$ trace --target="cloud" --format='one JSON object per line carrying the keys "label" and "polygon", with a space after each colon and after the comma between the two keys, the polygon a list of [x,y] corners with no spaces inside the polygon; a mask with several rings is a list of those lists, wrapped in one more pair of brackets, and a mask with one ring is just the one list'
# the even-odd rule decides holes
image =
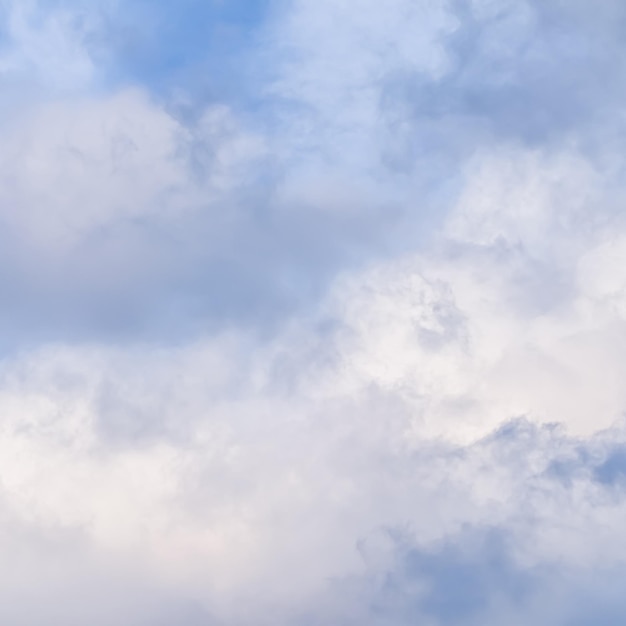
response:
{"label": "cloud", "polygon": [[23,2],[4,1],[1,15],[4,39],[0,59],[0,79],[6,86],[27,85],[34,86],[38,83],[51,92],[81,89],[91,84],[95,73],[94,63],[87,48],[87,41],[98,26],[98,12],[85,10],[79,3],[57,3],[52,5],[36,0],[27,0]]}
{"label": "cloud", "polygon": [[[175,603],[189,597],[220,623],[257,623],[261,614],[268,623],[295,623],[304,615],[311,624],[332,621],[405,624],[421,616],[442,624],[497,623],[512,612],[548,624],[550,615],[569,615],[569,603],[576,602],[583,587],[591,604],[611,595],[601,585],[585,586],[591,572],[618,569],[615,551],[620,542],[624,499],[617,472],[625,434],[621,426],[584,439],[570,436],[560,428],[517,420],[476,441],[462,444],[413,436],[413,414],[391,393],[371,382],[363,389],[322,399],[309,388],[289,395],[266,378],[274,369],[267,353],[260,353],[251,374],[242,374],[242,364],[229,362],[236,351],[231,340],[177,352],[137,353],[55,349],[30,356],[4,370],[1,401],[4,416],[2,452],[3,501],[18,527],[70,539],[90,577],[102,575],[102,558],[116,571],[127,568],[132,602],[143,596],[135,585],[167,590]],[[127,591],[105,582],[106,598],[96,591],[87,614],[97,613],[102,602],[123,612]],[[48,554],[36,547],[34,562]],[[67,548],[60,547],[62,563],[67,564]]]}
{"label": "cloud", "polygon": [[[238,56],[240,76],[255,74],[239,99],[226,92],[205,97],[182,81],[175,95],[124,63],[128,36],[145,51],[153,45],[128,34],[145,28],[138,15],[166,30],[168,9],[132,4],[123,29],[119,4],[5,3],[2,79],[12,89],[0,133],[0,201],[3,358],[0,373],[0,544],[6,557],[0,571],[5,596],[0,613],[11,624],[272,624],[459,625],[617,623],[625,611],[616,582],[623,576],[624,456],[625,237],[622,153],[620,3],[610,1],[592,11],[582,2],[351,2],[296,0],[275,5],[258,24],[238,23],[255,41]],[[176,54],[181,68],[202,57],[196,40]],[[181,8],[182,23],[200,19],[193,2]],[[109,82],[116,62],[133,85]]]}
{"label": "cloud", "polygon": [[[620,478],[624,402],[621,357],[624,328],[621,310],[600,302],[586,260],[619,236],[620,218],[594,228],[574,217],[605,191],[580,157],[553,155],[537,160],[534,151],[478,156],[438,248],[342,275],[317,310],[293,320],[270,341],[237,330],[174,347],[49,346],[6,361],[0,403],[5,418],[1,470],[8,508],[21,520],[79,530],[95,554],[115,553],[139,567],[138,577],[193,599],[220,623],[292,623],[296,621],[401,624],[420,618],[438,624],[499,623],[512,612],[538,622],[573,619],[580,592],[593,572],[618,570],[623,500]],[[569,274],[559,297],[538,300],[545,266]],[[587,588],[589,603],[622,606],[601,585]],[[479,220],[483,229],[467,228]]]}
{"label": "cloud", "polygon": [[[240,197],[255,188],[259,161],[266,159],[263,139],[241,128],[226,106],[209,107],[191,128],[179,122],[140,90],[128,90],[100,99],[90,97],[45,104],[24,112],[13,127],[5,130],[0,158],[3,164],[2,189],[3,264],[12,268],[3,278],[4,288],[13,295],[6,322],[7,331],[18,331],[29,315],[33,317],[25,330],[36,333],[38,327],[65,335],[70,324],[89,331],[133,324],[136,314],[143,321],[152,302],[169,291],[176,300],[185,283],[197,284],[205,274],[209,283],[219,284],[219,263],[234,266],[229,246],[239,227],[245,230],[251,218]],[[36,312],[44,306],[48,320]]]}
{"label": "cloud", "polygon": [[[74,87],[49,89],[38,104],[25,106],[4,134],[4,206],[20,208],[5,211],[5,266],[20,268],[19,285],[5,281],[16,311],[6,317],[12,336],[37,333],[49,339],[98,335],[181,338],[207,327],[224,327],[230,320],[274,329],[287,316],[315,305],[337,273],[424,247],[455,207],[466,177],[480,177],[476,146],[486,155],[506,160],[520,140],[540,150],[527,160],[551,160],[537,147],[546,140],[566,169],[567,158],[578,158],[581,177],[595,177],[604,160],[618,161],[616,145],[593,146],[593,137],[605,136],[608,126],[594,118],[595,105],[580,110],[575,124],[555,137],[546,132],[533,139],[500,123],[500,110],[529,123],[532,116],[513,114],[520,90],[528,90],[529,110],[543,116],[545,88],[531,85],[536,75],[553,84],[580,41],[589,41],[595,63],[605,68],[608,43],[598,38],[616,16],[607,9],[585,22],[578,7],[493,4],[402,4],[383,10],[365,1],[356,16],[344,7],[296,2],[269,13],[247,58],[258,93],[256,105],[215,95],[208,104],[191,89],[172,96],[148,92],[152,83],[102,93],[108,66],[94,46],[115,48],[112,38],[122,17],[118,5],[98,5],[97,11],[75,2],[57,5],[7,6],[8,27],[14,31],[11,55],[28,49],[44,75],[55,81],[46,49],[20,43],[19,24],[38,37],[49,36],[37,24],[75,24],[57,31],[64,46],[78,46],[93,75],[87,80],[66,76]],[[513,56],[501,55],[502,42],[515,40],[520,49],[539,49],[523,73]],[[165,22],[161,11],[133,5],[125,18],[139,28],[138,14],[150,13],[159,25]],[[484,95],[496,90],[498,104],[475,107],[468,89]],[[33,269],[32,255],[55,249],[55,261]],[[559,110],[576,100],[567,87],[555,94]],[[607,119],[616,119],[618,98],[607,95]],[[584,94],[593,91],[578,74],[570,77]],[[51,314],[25,323],[34,310],[46,308]],[[561,35],[571,42],[549,55]],[[482,229],[481,217],[474,215],[473,229]],[[25,60],[20,71],[34,75]],[[315,46],[323,31],[327,45]],[[541,237],[541,218],[532,222]],[[447,229],[461,227],[462,216]]]}

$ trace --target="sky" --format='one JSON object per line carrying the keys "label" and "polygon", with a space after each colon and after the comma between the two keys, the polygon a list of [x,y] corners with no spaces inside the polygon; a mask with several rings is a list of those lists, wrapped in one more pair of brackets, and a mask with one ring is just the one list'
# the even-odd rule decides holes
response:
{"label": "sky", "polygon": [[626,623],[626,296],[626,45],[626,4],[618,0],[25,0],[0,1],[0,622],[16,626],[619,626]]}

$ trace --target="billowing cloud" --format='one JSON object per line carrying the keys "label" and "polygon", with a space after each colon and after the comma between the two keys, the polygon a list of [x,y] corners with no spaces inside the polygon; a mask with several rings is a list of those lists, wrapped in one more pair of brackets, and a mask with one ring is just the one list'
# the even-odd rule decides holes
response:
{"label": "billowing cloud", "polygon": [[[380,625],[618,624],[626,613],[618,581],[624,576],[625,454],[626,234],[622,149],[622,5],[613,1],[594,8],[580,2],[337,2],[296,0],[255,8],[253,21],[238,12],[183,3],[175,19],[164,5],[62,2],[4,3],[0,79],[6,87],[0,131],[1,318],[0,409],[0,617],[10,624],[242,626],[310,624]],[[233,51],[240,89],[203,93],[188,78],[218,65],[217,48],[201,39],[229,28],[250,34],[252,42]],[[138,63],[162,35],[176,50],[176,62]],[[179,30],[196,19],[186,46]]]}

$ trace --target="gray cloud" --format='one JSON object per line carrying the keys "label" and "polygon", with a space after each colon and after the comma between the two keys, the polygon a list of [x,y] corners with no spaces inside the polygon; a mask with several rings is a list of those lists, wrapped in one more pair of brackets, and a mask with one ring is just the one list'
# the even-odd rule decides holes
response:
{"label": "gray cloud", "polygon": [[[476,151],[519,143],[550,151],[577,144],[594,165],[613,158],[614,138],[620,136],[621,61],[618,27],[623,14],[618,2],[591,12],[582,4],[542,3],[455,3],[416,7],[400,2],[392,9],[377,8],[364,1],[360,19],[333,18],[338,9],[301,1],[270,15],[263,46],[253,53],[274,69],[264,73],[264,107],[247,111],[239,105],[220,119],[215,104],[199,106],[194,117],[180,117],[176,103],[143,101],[144,113],[155,134],[172,129],[172,159],[164,153],[159,172],[150,178],[154,163],[140,155],[153,148],[144,136],[118,120],[127,106],[140,115],[137,100],[120,96],[102,104],[56,106],[56,114],[26,116],[6,138],[23,146],[18,154],[6,150],[14,177],[27,176],[26,164],[32,153],[59,165],[58,184],[68,188],[61,194],[51,191],[31,176],[28,185],[40,186],[41,199],[23,187],[6,184],[4,203],[25,216],[19,225],[4,220],[3,265],[8,269],[1,284],[8,304],[4,311],[4,346],[33,337],[74,340],[100,336],[115,340],[181,340],[203,329],[217,330],[235,323],[272,331],[287,317],[310,307],[327,289],[337,273],[423,246],[457,201],[468,165]],[[86,19],[85,7],[67,4],[57,22],[54,13],[44,19],[47,29],[36,29],[37,10],[13,19],[15,64],[20,68],[20,38],[39,37],[44,50],[57,36],[82,53],[90,73],[97,75],[84,29],[100,27]],[[38,228],[62,239],[74,228],[76,242],[51,263],[32,242]],[[528,280],[549,276],[541,290],[546,296],[568,279],[541,261]],[[95,145],[70,128],[77,118],[112,130]],[[85,230],[77,216],[92,203],[102,204],[101,215]],[[142,187],[138,197],[124,187],[123,170],[131,166]],[[116,212],[124,193],[132,195],[133,213]],[[209,200],[178,193],[186,185],[213,197]],[[247,154],[237,144],[258,141],[265,147]],[[69,130],[65,137],[46,131],[46,122]],[[50,58],[40,69],[47,76],[55,77]],[[64,193],[91,184],[94,193]],[[171,175],[178,176],[178,192],[167,185]]]}

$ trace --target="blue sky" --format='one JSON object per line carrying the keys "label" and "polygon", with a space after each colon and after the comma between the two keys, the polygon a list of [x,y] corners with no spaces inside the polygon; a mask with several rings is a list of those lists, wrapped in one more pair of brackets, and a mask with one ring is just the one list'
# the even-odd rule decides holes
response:
{"label": "blue sky", "polygon": [[0,0],[0,489],[0,621],[17,626],[218,626],[527,626],[614,626],[626,620],[623,590],[626,505],[626,269],[624,69],[624,3],[547,0],[187,0],[176,3],[140,0]]}
{"label": "blue sky", "polygon": [[104,8],[102,29],[97,41],[106,60],[103,69],[109,80],[140,84],[156,94],[166,97],[171,90],[183,90],[192,92],[194,98],[235,99],[254,97],[245,81],[246,64],[253,49],[258,28],[271,11],[270,2],[265,0],[225,2],[219,1],[186,0],[175,5],[164,2],[151,2],[138,0],[119,4],[112,8]]}

